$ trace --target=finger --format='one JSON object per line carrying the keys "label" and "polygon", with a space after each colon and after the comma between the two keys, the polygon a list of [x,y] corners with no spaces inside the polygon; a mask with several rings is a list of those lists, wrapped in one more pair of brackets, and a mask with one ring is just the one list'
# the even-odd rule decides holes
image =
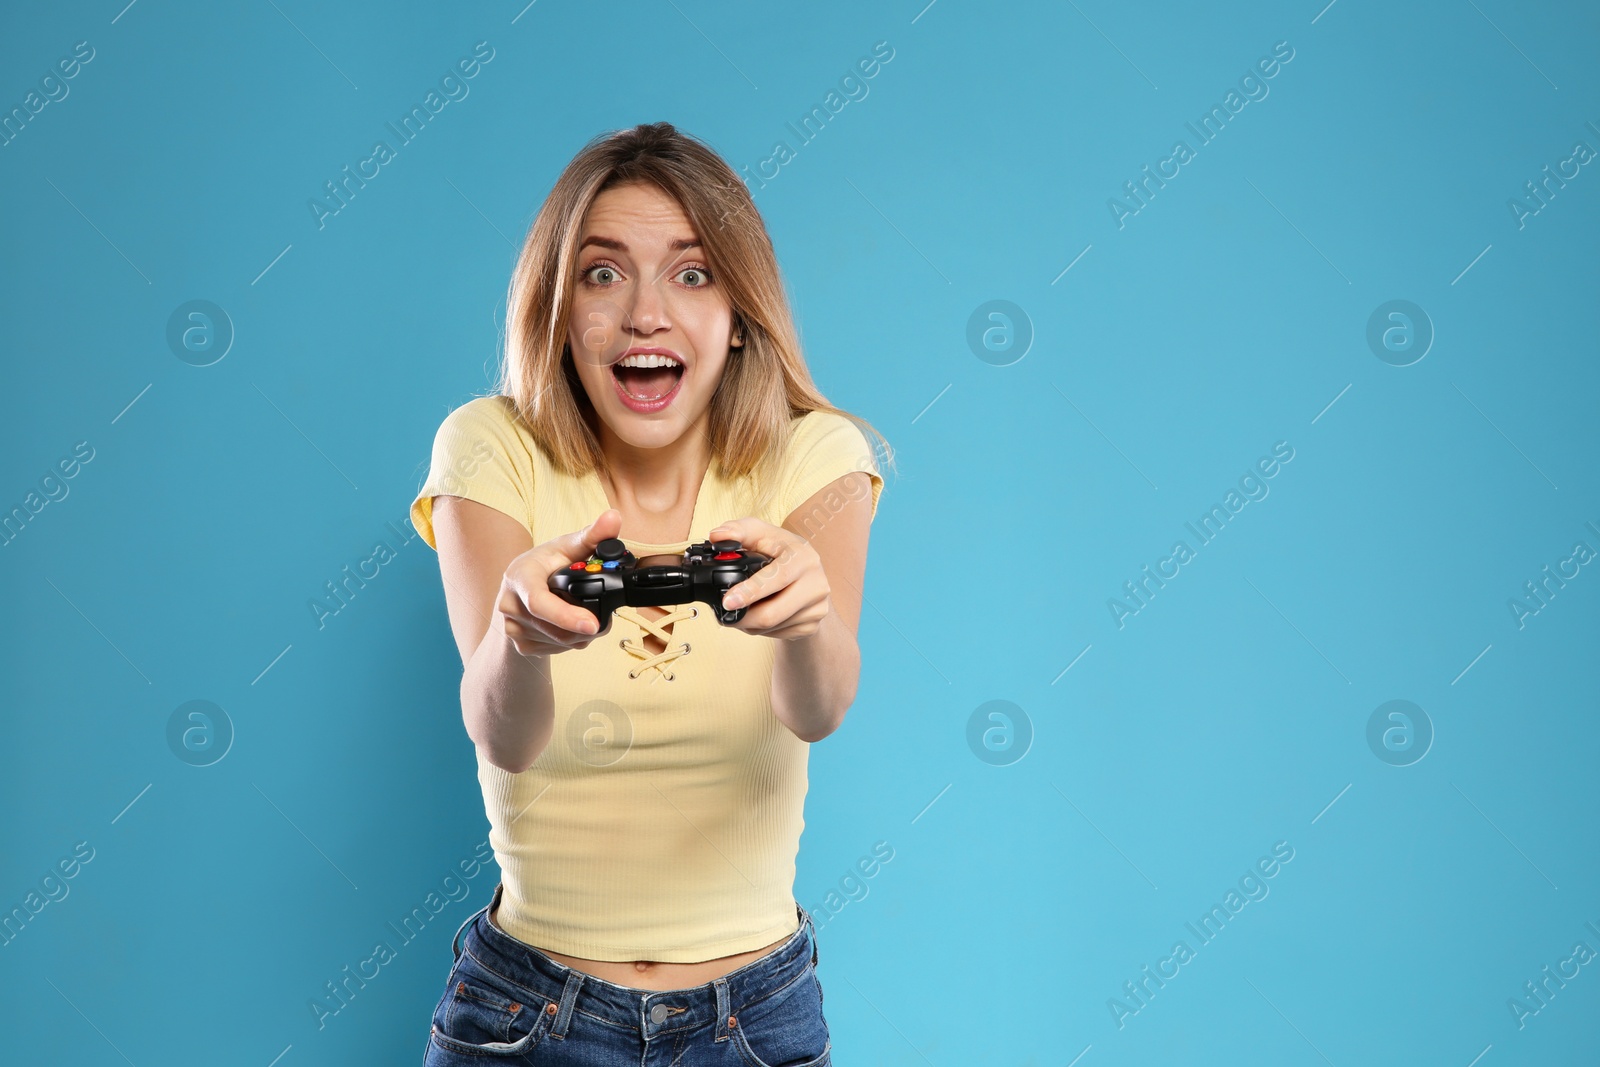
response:
{"label": "finger", "polygon": [[789,626],[792,621],[805,621],[817,613],[808,606],[811,599],[800,587],[790,584],[749,606],[737,627],[753,634],[768,636]]}
{"label": "finger", "polygon": [[508,617],[502,617],[502,626],[504,633],[520,654],[525,655],[551,651],[552,647],[546,636],[538,631],[535,627]]}
{"label": "finger", "polygon": [[819,626],[819,622],[800,619],[787,619],[775,626],[762,626],[758,623],[750,623],[748,616],[735,627],[754,636],[780,640],[790,640],[812,635],[816,632]]}
{"label": "finger", "polygon": [[729,588],[723,595],[723,605],[731,609],[766,600],[794,583],[794,578],[776,557],[753,574]]}
{"label": "finger", "polygon": [[621,514],[618,509],[610,508],[605,511],[589,526],[562,539],[562,547],[567,553],[567,563],[589,558],[600,541],[618,536],[621,525]]}
{"label": "finger", "polygon": [[786,542],[787,531],[752,517],[727,521],[715,528],[708,535],[708,541],[735,540],[744,548],[770,558],[780,551]]}
{"label": "finger", "polygon": [[786,623],[777,627],[759,631],[754,635],[776,640],[786,640],[797,639],[813,635],[818,627],[815,623]]}
{"label": "finger", "polygon": [[791,563],[795,550],[808,545],[805,539],[784,528],[763,524],[749,531],[752,541],[744,547],[770,560],[768,567]]}
{"label": "finger", "polygon": [[535,604],[530,604],[530,609],[535,616],[545,620],[569,634],[593,636],[600,632],[597,616],[587,608],[569,603],[552,593],[544,590]]}
{"label": "finger", "polygon": [[[553,651],[570,647],[585,648],[595,635],[585,632],[569,630],[543,619],[525,615],[517,616],[505,615],[503,619],[503,625],[508,635],[534,646]],[[591,614],[590,623],[595,620]]]}
{"label": "finger", "polygon": [[745,539],[744,523],[739,520],[730,520],[719,525],[708,533],[707,540],[711,541],[728,540],[738,540],[743,545],[749,547]]}
{"label": "finger", "polygon": [[[544,576],[547,583],[550,576],[573,564],[590,558],[601,541],[616,537],[620,531],[621,514],[618,509],[608,508],[589,526],[556,539],[555,544],[561,554],[560,558],[548,561]],[[530,588],[524,596],[528,611],[534,615],[550,619],[574,634],[593,635],[599,633],[598,620],[588,609],[569,603],[546,589]]]}
{"label": "finger", "polygon": [[780,619],[761,633],[764,636],[784,640],[813,635],[818,631],[830,609],[826,603],[805,608]]}
{"label": "finger", "polygon": [[549,591],[548,587],[530,586],[524,588],[519,585],[508,589],[497,607],[499,611],[509,619],[519,619],[527,625],[540,626],[548,623],[552,628],[552,638],[564,641],[572,635],[592,636],[598,633],[598,621],[594,613],[579,605],[572,604]]}
{"label": "finger", "polygon": [[551,645],[539,634],[530,627],[525,626],[510,618],[502,617],[501,623],[504,634],[519,654],[526,656],[541,654],[548,654],[553,650]]}

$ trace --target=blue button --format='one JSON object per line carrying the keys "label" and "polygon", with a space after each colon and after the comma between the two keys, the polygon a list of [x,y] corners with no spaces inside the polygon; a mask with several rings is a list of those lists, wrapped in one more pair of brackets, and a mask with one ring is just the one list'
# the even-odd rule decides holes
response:
{"label": "blue button", "polygon": [[608,570],[617,568],[619,561],[613,560],[609,560],[602,563],[602,567]]}

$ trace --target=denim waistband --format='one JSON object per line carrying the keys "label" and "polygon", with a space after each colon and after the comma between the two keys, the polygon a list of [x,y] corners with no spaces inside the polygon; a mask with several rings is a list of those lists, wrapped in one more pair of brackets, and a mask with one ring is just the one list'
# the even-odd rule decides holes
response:
{"label": "denim waistband", "polygon": [[487,916],[502,898],[503,883],[497,884],[490,902],[463,922],[451,944],[456,959],[464,951],[504,979],[560,1007],[549,1034],[559,1039],[565,1033],[582,991],[582,1012],[640,1033],[644,1039],[714,1023],[718,1039],[726,1034],[729,1017],[787,987],[818,961],[812,916],[796,902],[799,927],[784,943],[770,953],[706,984],[682,989],[658,991],[619,985],[564,965],[500,929]]}

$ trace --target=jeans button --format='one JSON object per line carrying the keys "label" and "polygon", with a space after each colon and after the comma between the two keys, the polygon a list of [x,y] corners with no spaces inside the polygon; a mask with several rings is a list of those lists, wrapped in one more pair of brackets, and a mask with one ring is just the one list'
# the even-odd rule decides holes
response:
{"label": "jeans button", "polygon": [[653,1022],[659,1024],[663,1022],[669,1015],[669,1007],[663,1003],[657,1003],[650,1009],[650,1017]]}

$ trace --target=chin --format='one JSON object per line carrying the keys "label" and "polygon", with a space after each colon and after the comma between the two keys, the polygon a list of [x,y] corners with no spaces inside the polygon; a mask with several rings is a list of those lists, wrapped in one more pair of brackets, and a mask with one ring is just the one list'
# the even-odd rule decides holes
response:
{"label": "chin", "polygon": [[654,448],[669,445],[681,438],[697,422],[698,414],[689,414],[691,409],[679,396],[667,407],[655,413],[638,413],[619,404],[606,410],[604,420],[615,435],[629,445],[641,448]]}

